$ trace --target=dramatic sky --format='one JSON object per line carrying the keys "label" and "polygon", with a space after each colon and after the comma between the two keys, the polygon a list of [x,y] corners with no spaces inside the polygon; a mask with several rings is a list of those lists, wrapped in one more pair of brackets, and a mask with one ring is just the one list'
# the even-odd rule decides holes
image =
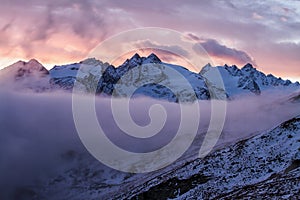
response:
{"label": "dramatic sky", "polygon": [[[119,0],[43,0],[0,0],[0,69],[18,60],[27,60],[31,58],[36,58],[48,68],[51,68],[53,64],[60,64],[80,61],[88,56],[90,51],[102,41],[118,33],[135,28],[148,27],[162,27],[176,30],[195,40],[196,45],[200,45],[208,52],[215,64],[236,64],[240,66],[248,62],[255,64],[262,71],[295,80],[300,80],[300,1],[292,0],[249,1],[227,0],[229,1],[167,0],[161,1],[157,0],[145,1],[133,0],[129,1]],[[164,44],[154,44],[159,46]],[[147,43],[152,41],[143,41]]]}

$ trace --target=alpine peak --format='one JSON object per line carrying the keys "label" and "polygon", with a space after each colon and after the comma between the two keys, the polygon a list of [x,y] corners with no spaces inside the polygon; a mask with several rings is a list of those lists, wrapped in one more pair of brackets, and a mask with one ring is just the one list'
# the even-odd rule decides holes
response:
{"label": "alpine peak", "polygon": [[145,59],[154,63],[160,63],[161,61],[156,54],[152,53]]}
{"label": "alpine peak", "polygon": [[139,54],[137,53],[136,53],[128,60],[132,60],[139,59],[141,58]]}
{"label": "alpine peak", "polygon": [[241,69],[247,70],[254,69],[255,69],[252,64],[248,63]]}
{"label": "alpine peak", "polygon": [[209,63],[204,66],[204,67],[208,68],[213,66],[210,64],[212,63]]}
{"label": "alpine peak", "polygon": [[95,58],[88,58],[84,60],[78,63],[81,63],[79,64],[93,65],[99,65],[103,64],[103,62]]}
{"label": "alpine peak", "polygon": [[41,65],[41,63],[35,59],[31,59],[26,63],[31,64],[36,64]]}

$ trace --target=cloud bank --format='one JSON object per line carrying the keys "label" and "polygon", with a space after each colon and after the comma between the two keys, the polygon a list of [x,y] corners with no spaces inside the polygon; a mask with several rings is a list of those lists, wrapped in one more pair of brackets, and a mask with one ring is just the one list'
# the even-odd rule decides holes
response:
{"label": "cloud bank", "polygon": [[[11,198],[28,188],[42,186],[50,177],[54,177],[63,171],[76,166],[76,162],[72,162],[72,156],[79,154],[94,159],[86,151],[79,138],[73,120],[71,101],[71,94],[59,93],[55,94],[15,93],[1,90],[0,119],[1,134],[0,139],[0,186],[1,190],[0,195],[1,199]],[[232,101],[228,103],[225,125],[223,132],[217,146],[230,143],[250,136],[275,126],[281,122],[300,114],[300,107],[287,101],[285,96],[275,93],[257,97],[248,97]],[[180,117],[179,104],[171,103],[145,98],[132,99],[130,103],[130,110],[133,120],[139,125],[144,126],[150,123],[148,112],[151,105],[160,104],[165,108],[167,115],[167,121],[162,130],[154,137],[147,139],[137,139],[124,134],[116,124],[112,116],[109,98],[98,97],[96,101],[96,109],[99,122],[108,137],[120,147],[132,152],[146,152],[155,150],[169,143],[177,130]],[[193,144],[199,149],[203,138],[207,130],[210,118],[210,101],[200,101],[201,114],[197,142]],[[99,168],[105,167],[99,164]]]}

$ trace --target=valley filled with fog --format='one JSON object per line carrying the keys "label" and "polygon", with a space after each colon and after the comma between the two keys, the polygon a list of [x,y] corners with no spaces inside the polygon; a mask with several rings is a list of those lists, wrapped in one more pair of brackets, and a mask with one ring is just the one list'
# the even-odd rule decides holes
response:
{"label": "valley filled with fog", "polygon": [[[72,156],[80,154],[95,160],[87,151],[80,140],[74,122],[72,108],[72,94],[65,92],[37,93],[29,92],[17,92],[2,90],[0,94],[1,101],[0,108],[0,125],[1,129],[0,140],[0,176],[1,194],[10,195],[21,188],[26,187],[36,186],[78,164],[72,160]],[[226,115],[223,130],[216,146],[218,148],[273,128],[279,124],[300,114],[300,108],[299,103],[291,101],[291,94],[286,94],[273,91],[272,93],[265,93],[259,96],[245,96],[226,102]],[[108,138],[115,144],[125,150],[138,153],[156,150],[168,144],[176,134],[181,118],[180,108],[181,104],[143,97],[132,98],[127,105],[128,99],[118,99],[118,105],[129,106],[130,116],[135,123],[140,126],[145,126],[152,123],[148,113],[152,105],[160,105],[160,110],[163,106],[166,118],[163,128],[151,138],[136,138],[125,134],[116,123],[113,116],[110,97],[96,96],[95,105],[98,121]],[[199,150],[210,123],[211,100],[203,100],[195,102],[199,105],[200,121],[195,141],[192,145],[194,149]],[[160,112],[152,112],[152,120],[164,120]],[[196,120],[191,116],[185,116],[188,121]],[[98,162],[98,168],[108,168]],[[121,112],[117,115],[128,117],[125,113]],[[87,95],[80,98],[93,98]],[[195,151],[187,151],[193,154],[197,155]],[[186,106],[192,106],[196,103],[191,103]],[[189,127],[184,130],[188,133]]]}

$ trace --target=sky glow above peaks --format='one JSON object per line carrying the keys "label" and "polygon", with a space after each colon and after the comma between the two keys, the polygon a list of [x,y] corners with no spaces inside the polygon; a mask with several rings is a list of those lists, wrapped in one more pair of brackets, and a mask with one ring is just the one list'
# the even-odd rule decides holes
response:
{"label": "sky glow above peaks", "polygon": [[[55,64],[63,64],[80,61],[88,57],[90,51],[102,41],[120,32],[136,28],[149,27],[159,27],[173,29],[195,39],[195,46],[200,45],[205,48],[215,64],[220,65],[226,63],[230,65],[234,64],[241,66],[249,62],[254,64],[263,72],[300,81],[300,1],[289,0],[285,1],[239,1],[235,0],[223,1],[203,1],[189,0],[185,1],[175,0],[157,1],[142,1],[134,0],[130,1],[114,0],[109,1],[89,0],[56,0],[46,1],[30,0],[26,1],[18,0],[0,0],[0,69],[19,60],[28,60],[35,57],[49,69]],[[142,48],[144,44],[154,41],[143,41],[138,45]],[[167,57],[162,54],[158,57]],[[166,62],[172,62],[171,58]],[[164,44],[154,44],[159,46]]]}

